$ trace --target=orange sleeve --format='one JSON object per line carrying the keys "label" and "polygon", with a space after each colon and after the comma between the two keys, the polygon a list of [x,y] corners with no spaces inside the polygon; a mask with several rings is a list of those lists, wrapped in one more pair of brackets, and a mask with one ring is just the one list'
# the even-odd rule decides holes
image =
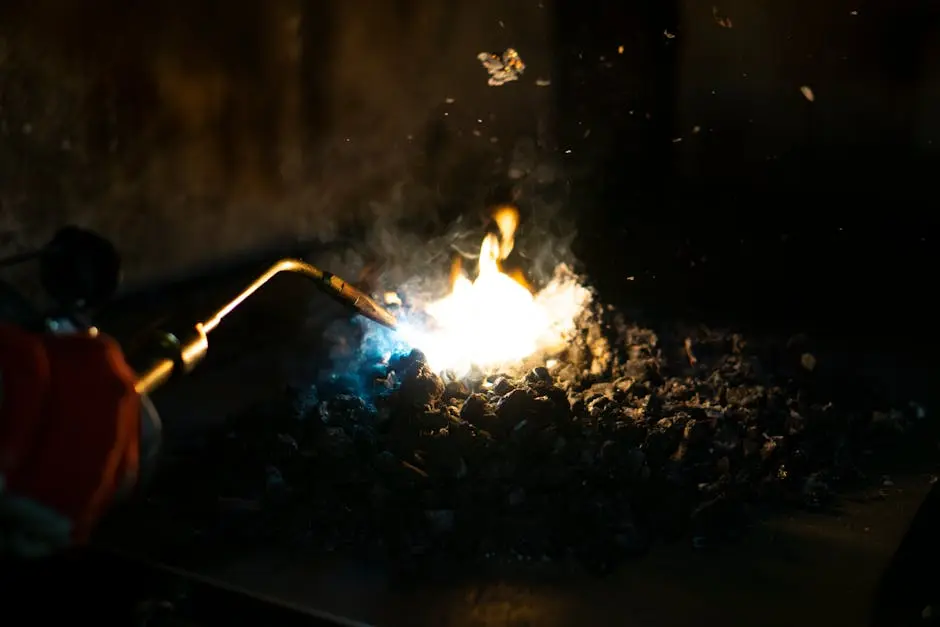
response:
{"label": "orange sleeve", "polygon": [[49,372],[41,433],[34,434],[36,443],[15,482],[10,482],[10,490],[36,500],[69,517],[75,526],[74,540],[80,541],[84,539],[105,508],[128,479],[137,476],[141,399],[134,389],[135,375],[125,361],[119,345],[108,337],[74,336],[43,336]]}
{"label": "orange sleeve", "polygon": [[45,415],[44,407],[49,391],[50,367],[44,344],[39,336],[26,332],[15,326],[0,323],[0,471],[6,478],[7,482],[14,481],[34,447],[37,434],[41,432]]}

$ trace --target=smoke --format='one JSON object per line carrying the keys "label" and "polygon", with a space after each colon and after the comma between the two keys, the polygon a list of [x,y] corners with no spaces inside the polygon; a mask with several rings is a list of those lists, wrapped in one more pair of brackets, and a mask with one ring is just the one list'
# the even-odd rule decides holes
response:
{"label": "smoke", "polygon": [[[490,213],[495,205],[510,202],[520,209],[521,219],[513,252],[506,264],[521,270],[536,290],[557,279],[559,266],[578,268],[571,246],[575,236],[576,212],[570,204],[564,167],[552,146],[535,138],[526,138],[517,142],[506,158],[492,157],[494,167],[464,181],[463,197],[471,197],[476,210],[464,212],[447,225],[425,223],[423,229],[415,230],[414,220],[388,218],[407,215],[395,210],[394,204],[408,201],[407,186],[400,186],[387,205],[375,205],[376,220],[360,247],[318,259],[319,263],[351,278],[359,278],[374,294],[394,293],[404,301],[396,313],[402,325],[421,327],[426,323],[423,312],[425,305],[446,295],[451,289],[450,272],[453,259],[460,258],[467,267],[474,267],[485,232],[494,228]],[[332,340],[329,366],[322,374],[319,384],[339,387],[367,398],[375,387],[374,376],[378,365],[399,358],[420,346],[409,344],[405,334],[383,328],[367,320],[335,320],[324,335]],[[319,306],[311,300],[311,315],[315,316]]]}
{"label": "smoke", "polygon": [[[439,297],[447,290],[451,258],[461,254],[472,265],[494,204],[511,203],[519,207],[522,219],[510,265],[521,267],[535,286],[548,280],[558,262],[573,262],[569,247],[574,234],[565,173],[553,142],[554,91],[535,80],[552,76],[551,12],[537,3],[411,1],[404,3],[357,0],[341,3],[304,3],[291,0],[246,0],[179,5],[144,1],[130,11],[114,0],[90,0],[79,7],[38,0],[0,6],[0,203],[3,213],[0,254],[38,247],[67,222],[91,228],[114,240],[123,255],[126,289],[150,285],[256,250],[326,242],[341,253],[313,255],[310,260],[375,292],[396,291],[415,304]],[[334,360],[349,372],[357,369],[355,353],[389,353],[388,338],[362,338],[362,328],[355,323],[335,332]],[[520,80],[494,89],[476,57],[478,52],[517,48],[529,69]],[[311,295],[308,326],[312,334],[335,312]]]}

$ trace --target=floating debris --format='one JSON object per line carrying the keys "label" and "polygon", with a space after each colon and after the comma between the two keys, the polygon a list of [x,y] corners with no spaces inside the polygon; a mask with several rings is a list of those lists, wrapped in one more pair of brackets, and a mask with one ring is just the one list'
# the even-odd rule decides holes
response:
{"label": "floating debris", "polygon": [[727,16],[720,13],[718,7],[712,6],[712,12],[713,18],[720,27],[729,29],[733,27],[733,23],[730,17]]}
{"label": "floating debris", "polygon": [[477,57],[489,74],[488,84],[491,86],[500,86],[519,79],[525,70],[525,65],[521,58],[516,50],[512,48],[508,48],[501,56],[491,53],[481,52]]}
{"label": "floating debris", "polygon": [[800,87],[800,91],[807,101],[811,102],[815,102],[815,96],[813,90],[808,86],[805,85]]}
{"label": "floating debris", "polygon": [[801,357],[801,364],[803,368],[811,372],[815,369],[817,362],[815,356],[810,353],[803,353]]}

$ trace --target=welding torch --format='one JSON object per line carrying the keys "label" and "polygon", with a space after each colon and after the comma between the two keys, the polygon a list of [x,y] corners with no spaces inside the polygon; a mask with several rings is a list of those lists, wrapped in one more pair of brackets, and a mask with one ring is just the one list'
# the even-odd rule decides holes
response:
{"label": "welding torch", "polygon": [[391,329],[396,328],[397,322],[395,317],[366,294],[339,277],[300,260],[286,258],[275,263],[232,299],[206,319],[195,324],[190,335],[182,340],[173,334],[165,332],[160,334],[158,345],[160,355],[155,362],[140,375],[135,386],[137,393],[150,394],[176,375],[190,373],[201,361],[208,351],[208,335],[220,325],[222,321],[275,276],[285,272],[300,274],[312,280],[317,287],[354,312]]}

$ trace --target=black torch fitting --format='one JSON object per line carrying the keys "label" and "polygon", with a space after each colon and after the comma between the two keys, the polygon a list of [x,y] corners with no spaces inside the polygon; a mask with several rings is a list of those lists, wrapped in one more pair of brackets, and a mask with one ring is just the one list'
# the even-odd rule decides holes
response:
{"label": "black torch fitting", "polygon": [[146,394],[159,387],[173,376],[191,372],[205,355],[208,349],[208,340],[207,335],[200,324],[193,329],[192,336],[182,341],[174,334],[167,332],[160,332],[154,344],[155,355],[151,366],[142,373],[138,379],[136,387],[137,393]]}

